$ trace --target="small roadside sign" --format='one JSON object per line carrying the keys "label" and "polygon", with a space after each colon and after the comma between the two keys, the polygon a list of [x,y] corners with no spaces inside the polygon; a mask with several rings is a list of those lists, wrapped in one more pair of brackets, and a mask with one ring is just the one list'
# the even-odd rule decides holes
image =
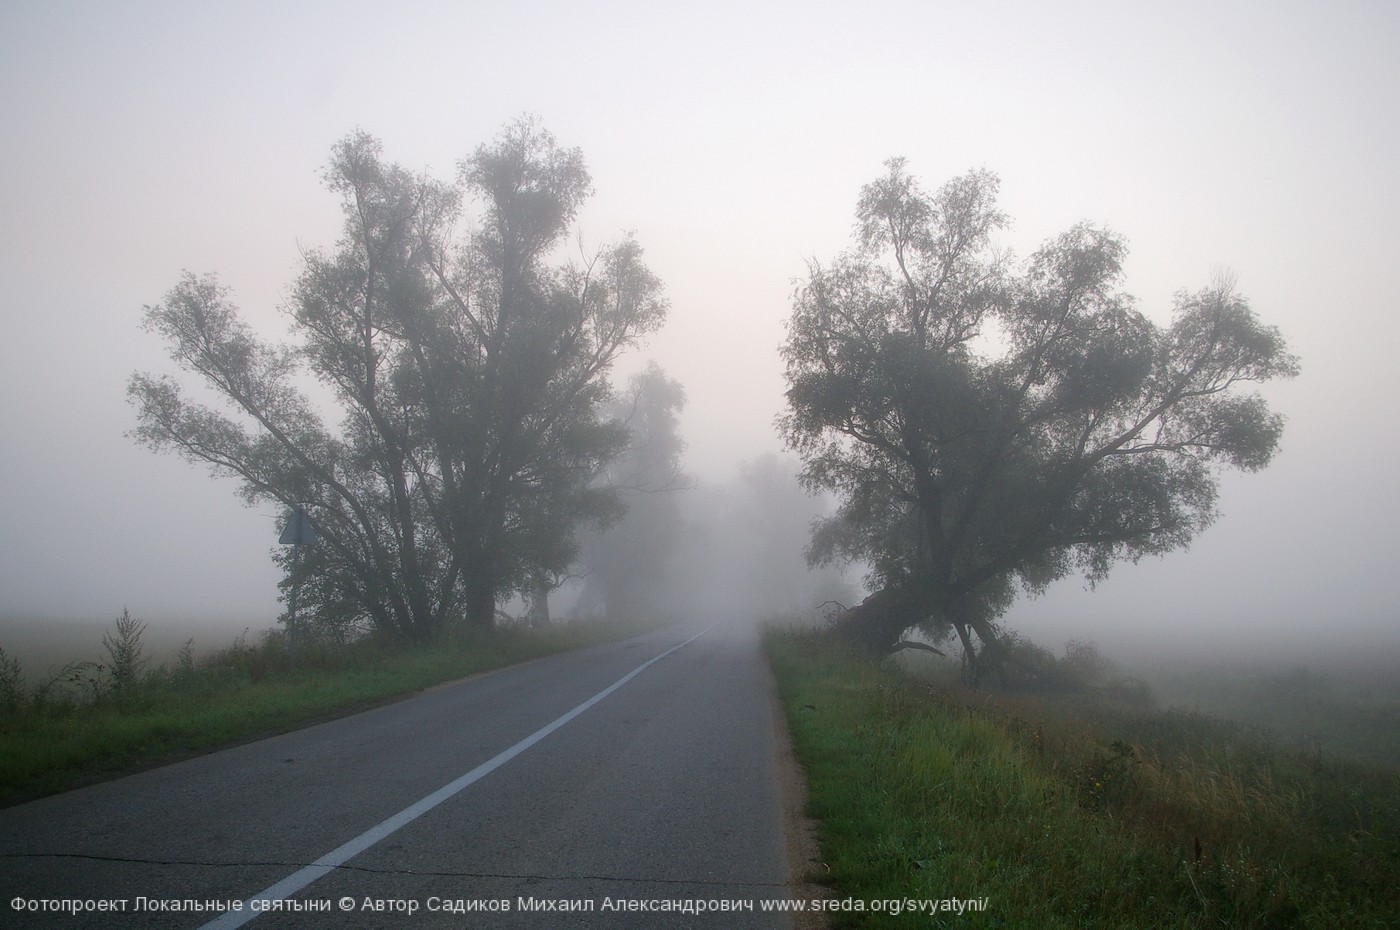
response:
{"label": "small roadside sign", "polygon": [[317,535],[302,507],[295,507],[292,512],[279,538],[279,544],[288,545],[310,544],[317,541]]}

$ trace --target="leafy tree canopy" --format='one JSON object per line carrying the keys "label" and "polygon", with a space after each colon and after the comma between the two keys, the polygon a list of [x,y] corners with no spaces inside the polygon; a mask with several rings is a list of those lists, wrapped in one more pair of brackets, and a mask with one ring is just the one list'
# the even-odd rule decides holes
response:
{"label": "leafy tree canopy", "polygon": [[1121,285],[1126,242],[1113,232],[1083,223],[1048,241],[1021,263],[994,248],[993,235],[1008,222],[996,203],[998,179],[987,171],[974,171],[929,194],[893,159],[885,176],[861,190],[853,248],[828,264],[813,263],[796,293],[785,346],[788,410],[779,423],[785,439],[803,458],[805,484],[840,495],[840,512],[815,530],[808,556],[815,564],[841,558],[867,561],[875,594],[847,616],[847,632],[878,653],[893,649],[906,629],[920,623],[937,636],[956,630],[976,673],[977,655],[971,633],[994,655],[997,619],[1021,589],[1036,592],[1074,571],[1100,581],[1116,562],[1183,547],[1216,517],[1217,480],[1222,468],[1261,469],[1277,450],[1284,422],[1249,385],[1296,375],[1299,365],[1276,328],[1262,324],[1228,279],[1175,297],[1172,323],[1164,328],[1139,311]]}
{"label": "leafy tree canopy", "polygon": [[[551,257],[592,187],[580,152],[559,147],[549,133],[525,119],[462,161],[453,185],[384,162],[378,140],[357,131],[335,146],[323,178],[344,205],[344,235],[332,250],[308,252],[286,308],[299,341],[282,347],[265,343],[242,321],[227,292],[214,277],[186,275],[160,304],[146,308],[145,327],[165,338],[174,361],[227,403],[227,411],[192,402],[175,378],[135,374],[127,391],[140,416],[133,437],[158,451],[173,451],[240,480],[245,499],[303,506],[321,541],[305,559],[303,601],[328,622],[361,623],[420,638],[458,616],[490,625],[497,600],[547,572],[564,572],[574,555],[576,526],[618,517],[616,497],[592,479],[626,444],[626,429],[599,416],[614,358],[662,323],[668,305],[631,237],[576,262],[556,263]],[[298,372],[309,372],[334,391],[342,419],[332,428],[294,382]],[[455,228],[472,202],[482,206],[475,229],[462,236]]]}

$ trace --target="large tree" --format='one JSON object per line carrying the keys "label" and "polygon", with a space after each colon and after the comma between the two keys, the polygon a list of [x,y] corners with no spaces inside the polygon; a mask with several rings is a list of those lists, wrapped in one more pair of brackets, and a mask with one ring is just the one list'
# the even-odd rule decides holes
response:
{"label": "large tree", "polygon": [[[574,533],[579,524],[616,518],[617,500],[590,480],[626,443],[625,431],[597,414],[609,391],[607,373],[618,354],[661,324],[667,307],[632,238],[573,263],[552,262],[553,253],[592,187],[579,150],[562,148],[533,121],[520,121],[461,162],[455,186],[384,163],[377,140],[358,132],[335,146],[324,180],[344,204],[344,236],[332,250],[308,253],[286,308],[299,343],[272,347],[253,334],[215,278],[187,275],[145,318],[145,327],[166,337],[173,359],[228,404],[233,415],[192,402],[173,378],[134,374],[128,391],[139,412],[138,440],[239,478],[244,498],[303,507],[322,540],[304,563],[303,605],[326,612],[420,639],[457,616],[489,626],[499,598],[527,587],[543,572],[564,571],[574,556]],[[342,413],[338,428],[329,427],[293,381],[299,371],[307,371],[331,389]],[[458,236],[455,225],[470,202],[481,204],[474,232]]]}
{"label": "large tree", "polygon": [[780,422],[786,441],[803,456],[805,483],[840,495],[840,512],[814,532],[810,559],[860,558],[871,566],[872,597],[846,617],[846,632],[878,654],[891,650],[909,628],[920,624],[937,636],[957,632],[973,670],[998,651],[996,620],[1020,590],[1038,590],[1077,570],[1096,582],[1118,561],[1183,547],[1215,518],[1220,468],[1264,468],[1278,446],[1283,422],[1248,385],[1296,374],[1297,363],[1276,329],[1262,324],[1227,280],[1175,298],[1174,320],[1164,328],[1139,311],[1121,288],[1125,243],[1117,234],[1088,225],[1074,226],[1019,264],[994,247],[993,236],[1007,221],[996,205],[997,177],[974,171],[928,194],[896,159],[859,197],[854,247],[828,265],[814,263],[795,296],[785,353],[789,409]]}

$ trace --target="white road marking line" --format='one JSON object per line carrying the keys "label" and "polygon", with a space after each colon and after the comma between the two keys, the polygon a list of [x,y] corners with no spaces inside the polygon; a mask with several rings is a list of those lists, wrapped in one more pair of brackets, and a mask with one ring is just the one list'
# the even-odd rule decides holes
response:
{"label": "white road marking line", "polygon": [[529,736],[463,775],[280,881],[245,900],[241,911],[228,911],[218,918],[201,926],[198,930],[231,930],[246,924],[265,911],[265,906],[255,906],[255,902],[272,902],[289,898],[373,845],[454,796],[533,746],[610,695],[653,664],[690,644],[712,629],[714,625],[643,663],[606,688]]}

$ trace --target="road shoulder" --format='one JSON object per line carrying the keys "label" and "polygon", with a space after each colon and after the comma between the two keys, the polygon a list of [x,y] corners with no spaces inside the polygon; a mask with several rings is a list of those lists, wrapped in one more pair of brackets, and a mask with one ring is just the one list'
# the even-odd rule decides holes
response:
{"label": "road shoulder", "polygon": [[[779,695],[776,680],[764,649],[763,654],[766,688],[773,720],[775,759],[779,784],[791,896],[796,900],[813,900],[829,896],[829,889],[813,880],[824,868],[817,836],[818,823],[807,814],[808,793],[805,772],[796,757],[789,727]],[[793,914],[793,930],[829,930],[831,924],[824,913],[798,912]]]}

